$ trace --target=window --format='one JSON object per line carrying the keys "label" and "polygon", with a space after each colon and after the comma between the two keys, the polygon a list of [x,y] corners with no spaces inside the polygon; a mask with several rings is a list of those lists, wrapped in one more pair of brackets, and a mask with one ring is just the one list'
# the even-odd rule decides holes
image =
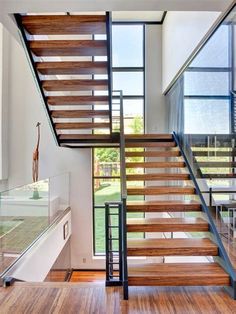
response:
{"label": "window", "polygon": [[231,70],[229,49],[230,47],[230,25],[222,25],[195,58],[184,74],[184,132],[191,134],[226,134],[230,132],[230,110],[231,106],[230,87]]}
{"label": "window", "polygon": [[[144,129],[144,24],[125,24],[114,24],[112,29],[113,71],[113,90],[123,90],[124,100],[123,102],[124,108],[125,133],[143,133]],[[105,254],[105,209],[104,202],[109,201],[120,201],[120,178],[119,149],[111,148],[97,148],[93,150],[93,213],[94,235],[94,254]]]}

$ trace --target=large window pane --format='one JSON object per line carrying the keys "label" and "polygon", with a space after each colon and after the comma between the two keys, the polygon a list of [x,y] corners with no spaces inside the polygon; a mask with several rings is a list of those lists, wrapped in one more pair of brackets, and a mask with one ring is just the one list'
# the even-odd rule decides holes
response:
{"label": "large window pane", "polygon": [[114,176],[119,176],[120,174],[120,158],[119,149],[113,148],[97,148],[95,149],[94,150],[94,176],[105,176],[109,177]]}
{"label": "large window pane", "polygon": [[143,72],[114,72],[113,75],[113,89],[116,90],[121,90],[123,91],[123,95],[139,96],[143,95],[144,91],[143,82]]}
{"label": "large window pane", "polygon": [[113,47],[113,67],[143,67],[143,25],[114,25],[112,29]]}
{"label": "large window pane", "polygon": [[185,72],[184,77],[184,94],[187,95],[228,95],[229,93],[229,73],[227,72]]}
{"label": "large window pane", "polygon": [[191,64],[190,67],[228,67],[229,65],[229,44],[228,46],[229,38],[229,27],[231,27],[227,25],[223,25],[219,27],[219,28],[204,47],[199,53]]}
{"label": "large window pane", "polygon": [[125,126],[124,126],[126,135],[127,134],[134,134],[143,133],[144,131],[144,103],[143,99],[124,99],[124,120]]}
{"label": "large window pane", "polygon": [[95,206],[102,205],[104,206],[105,201],[106,202],[115,201],[120,201],[121,197],[120,196],[120,180],[118,179],[112,179],[100,178],[94,180],[94,200]]}
{"label": "large window pane", "polygon": [[229,101],[225,100],[215,99],[217,100],[209,99],[205,100],[191,99],[185,99],[184,104],[184,112],[185,122],[184,129],[185,133],[194,134],[225,134],[229,133]]}

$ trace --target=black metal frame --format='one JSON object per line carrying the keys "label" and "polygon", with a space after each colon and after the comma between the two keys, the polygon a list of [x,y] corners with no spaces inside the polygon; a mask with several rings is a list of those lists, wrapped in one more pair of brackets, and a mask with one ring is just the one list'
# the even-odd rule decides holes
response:
{"label": "black metal frame", "polygon": [[[143,72],[143,95],[127,95],[123,96],[123,99],[142,99],[143,101],[143,113],[144,117],[143,122],[144,130],[145,128],[145,94],[145,56],[145,22],[112,22],[112,25],[142,25],[143,27],[143,67],[112,67],[112,73],[115,72]],[[94,150],[93,148],[92,157],[92,179],[93,201],[93,254],[96,256],[100,256],[105,254],[96,253],[95,244],[95,212],[96,208],[104,208],[105,211],[105,206],[102,207],[95,205],[95,200],[94,193],[95,195],[94,186],[94,180],[97,179],[120,179],[120,177],[117,178],[116,176],[112,177],[101,176],[94,176]],[[113,95],[111,99],[117,98],[117,99],[121,96],[115,95]],[[113,138],[113,142],[117,143],[118,144],[120,140],[117,138],[116,142]],[[119,149],[119,145],[117,145],[113,147]],[[102,147],[95,147],[98,148],[104,148]],[[107,146],[103,145],[105,146],[103,147],[109,147]]]}
{"label": "black metal frame", "polygon": [[106,12],[106,24],[107,42],[107,53],[108,71],[108,83],[109,101],[109,107],[110,115],[109,113],[110,123],[110,133],[112,136],[112,91],[113,87],[112,80],[112,27],[111,14],[110,12]]}
{"label": "black metal frame", "polygon": [[32,69],[33,75],[34,73],[34,78],[36,82],[38,89],[39,92],[44,105],[44,109],[46,109],[47,118],[48,118],[51,129],[53,132],[54,138],[56,142],[57,145],[60,146],[59,142],[59,138],[54,126],[53,120],[51,116],[46,97],[44,93],[39,75],[37,70],[35,66],[35,63],[32,52],[31,52],[26,34],[22,22],[22,18],[20,14],[14,14],[15,19],[19,30],[21,40],[26,52],[29,63]]}
{"label": "black metal frame", "polygon": [[[105,204],[105,226],[106,260],[106,286],[123,286],[123,262],[122,253],[123,255],[122,242],[122,202],[110,202]],[[114,226],[112,222],[111,216],[118,216],[118,224]],[[118,229],[118,239],[113,237],[112,230],[114,228]],[[118,241],[118,251],[113,251],[113,241]],[[116,257],[118,261],[114,261],[114,253],[117,253]],[[111,209],[118,211],[116,213],[112,212],[111,214]],[[114,270],[114,265],[118,265],[119,267]],[[119,272],[118,275],[114,275],[114,271]]]}
{"label": "black metal frame", "polygon": [[212,233],[216,242],[218,246],[219,252],[219,257],[221,257],[223,262],[222,265],[229,274],[232,288],[229,292],[234,299],[236,300],[236,274],[227,253],[225,249],[218,231],[216,227],[210,211],[205,201],[194,174],[193,172],[189,161],[187,155],[181,145],[180,139],[179,139],[178,135],[174,132],[173,131],[173,136],[176,143],[180,150],[181,154],[188,169],[190,176],[191,179],[195,187],[196,193],[198,196],[200,200],[202,207],[202,208],[206,215],[208,220],[209,225],[209,229]]}

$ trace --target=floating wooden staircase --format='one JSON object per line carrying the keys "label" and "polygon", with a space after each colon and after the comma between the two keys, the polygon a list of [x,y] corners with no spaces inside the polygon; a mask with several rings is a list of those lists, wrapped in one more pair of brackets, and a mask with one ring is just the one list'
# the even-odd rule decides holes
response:
{"label": "floating wooden staircase", "polygon": [[112,132],[111,109],[111,49],[110,45],[111,31],[110,13],[95,15],[69,15],[65,13],[64,15],[15,15],[18,26],[20,30],[36,81],[44,103],[57,145],[72,147],[95,146],[101,144],[105,146],[111,146],[113,142]]}
{"label": "floating wooden staircase", "polygon": [[[126,224],[128,234],[127,249],[127,255],[146,259],[143,263],[135,264],[128,261],[128,286],[194,286],[198,285],[202,286],[209,285],[230,286],[230,275],[216,262],[206,257],[218,257],[219,253],[218,245],[213,241],[209,231],[209,224],[204,214],[194,186],[180,151],[171,135],[144,135],[126,136],[125,146],[127,191],[128,197],[127,206],[128,218]],[[168,262],[169,257],[183,257],[179,263]],[[159,257],[163,257],[168,261],[162,264],[154,261]],[[205,257],[205,261],[196,262],[195,257]],[[136,238],[134,233],[141,233],[146,237]],[[134,212],[135,218],[130,217]],[[128,237],[132,232],[133,238]],[[192,258],[191,263],[188,258]],[[138,213],[141,217],[137,218]]]}

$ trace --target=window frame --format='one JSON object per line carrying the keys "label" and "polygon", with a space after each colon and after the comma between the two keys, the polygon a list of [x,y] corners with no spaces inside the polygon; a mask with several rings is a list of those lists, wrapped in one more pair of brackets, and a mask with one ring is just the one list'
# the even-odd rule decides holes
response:
{"label": "window frame", "polygon": [[[112,74],[118,72],[142,72],[143,74],[143,95],[125,95],[124,94],[123,99],[142,99],[143,101],[143,127],[145,131],[145,101],[146,97],[145,92],[145,40],[145,24],[147,23],[141,22],[136,22],[131,24],[128,22],[114,22],[113,21],[112,26],[117,25],[125,25],[129,26],[136,25],[141,25],[142,27],[143,36],[142,40],[143,58],[143,66],[141,67],[116,67],[112,66]],[[95,180],[98,179],[120,179],[120,176],[95,176],[94,174],[95,150],[93,147],[92,152],[92,199],[93,205],[92,203],[93,209],[92,213],[93,215],[93,256],[105,256],[105,252],[103,253],[96,252],[96,243],[95,216],[95,212],[99,207],[99,209],[103,208],[104,210],[104,220],[105,218],[105,205],[96,205],[95,202]]]}

